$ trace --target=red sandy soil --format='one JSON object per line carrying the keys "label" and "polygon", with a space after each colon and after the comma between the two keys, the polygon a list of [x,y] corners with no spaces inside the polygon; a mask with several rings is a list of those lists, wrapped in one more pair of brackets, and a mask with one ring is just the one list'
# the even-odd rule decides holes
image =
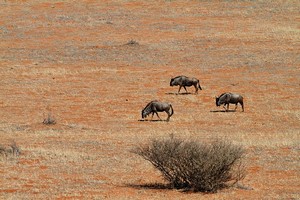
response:
{"label": "red sandy soil", "polygon": [[[108,1],[51,1],[33,0],[29,1],[1,1],[0,6],[0,57],[0,145],[7,147],[14,140],[22,151],[18,157],[10,155],[0,157],[0,199],[216,199],[300,199],[300,146],[299,99],[300,89],[299,30],[300,2],[295,0],[261,1],[128,1],[124,0]],[[148,162],[130,152],[136,145],[146,143],[152,138],[165,138],[171,134],[187,139],[193,139],[208,142],[216,138],[222,138],[244,147],[246,151],[245,159],[247,176],[240,184],[246,188],[228,188],[213,194],[186,192],[178,190],[147,188],[142,185],[164,182],[159,172]],[[141,111],[147,103],[154,99],[172,103],[175,112],[170,121],[141,121]],[[224,92],[238,93],[244,96],[245,112],[241,112],[241,107],[235,112],[221,112],[223,107],[216,107],[214,97]],[[169,86],[170,78],[178,75],[197,76],[203,89],[198,95],[193,94],[194,88],[190,87],[188,95],[176,95],[178,88]],[[57,124],[47,126],[42,123],[50,112]],[[167,114],[161,113],[161,117],[165,119]]]}

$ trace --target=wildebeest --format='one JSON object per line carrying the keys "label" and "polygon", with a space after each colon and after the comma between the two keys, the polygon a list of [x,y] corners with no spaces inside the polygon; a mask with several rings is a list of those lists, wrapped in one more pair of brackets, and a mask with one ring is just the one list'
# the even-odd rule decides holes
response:
{"label": "wildebeest", "polygon": [[160,120],[162,120],[161,119],[158,114],[158,112],[166,112],[168,115],[168,117],[166,121],[169,121],[170,117],[172,116],[174,112],[173,108],[171,104],[166,102],[160,102],[156,100],[152,100],[154,101],[149,102],[146,106],[142,111],[142,117],[143,119],[147,117],[151,112],[152,114],[151,120],[152,120],[154,113],[155,113]]}
{"label": "wildebeest", "polygon": [[[218,97],[216,97],[216,106],[219,106],[223,104],[223,106],[226,112],[227,111],[229,110],[229,104],[234,104],[236,105],[235,110],[237,109],[237,104],[240,103],[242,107],[243,112],[244,112],[244,108],[243,97],[241,95],[237,94],[228,93],[224,93],[222,94]],[[227,108],[226,110],[226,106],[227,104]]]}
{"label": "wildebeest", "polygon": [[178,95],[180,91],[183,86],[186,92],[187,92],[186,86],[187,87],[194,86],[196,91],[195,90],[196,95],[198,93],[198,89],[202,90],[201,86],[200,85],[199,80],[197,78],[193,78],[192,76],[192,78],[185,76],[178,76],[176,77],[171,79],[170,84],[170,86],[177,86],[179,85]]}

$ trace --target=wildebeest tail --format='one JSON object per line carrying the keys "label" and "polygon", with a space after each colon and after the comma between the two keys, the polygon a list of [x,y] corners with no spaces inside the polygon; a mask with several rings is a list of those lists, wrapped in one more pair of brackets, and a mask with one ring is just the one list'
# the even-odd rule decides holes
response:
{"label": "wildebeest tail", "polygon": [[241,102],[240,103],[242,107],[242,111],[244,112],[244,104],[243,97],[241,97]]}
{"label": "wildebeest tail", "polygon": [[200,85],[200,81],[198,79],[198,86],[201,91],[202,89]]}
{"label": "wildebeest tail", "polygon": [[174,114],[174,111],[172,105],[170,103],[171,112],[170,117]]}

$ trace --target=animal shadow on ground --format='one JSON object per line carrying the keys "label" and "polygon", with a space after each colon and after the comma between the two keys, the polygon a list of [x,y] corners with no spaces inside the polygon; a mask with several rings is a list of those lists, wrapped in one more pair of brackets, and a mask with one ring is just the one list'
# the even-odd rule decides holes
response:
{"label": "animal shadow on ground", "polygon": [[169,92],[164,94],[171,95],[193,95],[195,94],[190,92],[180,93],[173,92]]}
{"label": "animal shadow on ground", "polygon": [[156,119],[152,120],[148,119],[140,119],[137,121],[144,122],[167,122],[167,120],[162,120]]}
{"label": "animal shadow on ground", "polygon": [[145,184],[126,184],[126,187],[131,187],[137,189],[157,189],[166,190],[170,190],[174,189],[170,184],[154,183],[147,183]]}
{"label": "animal shadow on ground", "polygon": [[228,111],[222,110],[212,110],[209,112],[215,112],[213,113],[218,112],[225,112],[223,113],[228,112],[236,112],[236,110],[226,110]]}
{"label": "animal shadow on ground", "polygon": [[[155,183],[147,183],[145,184],[126,184],[125,187],[129,187],[137,189],[147,189],[164,190],[174,190],[175,188],[171,184]],[[187,193],[193,192],[193,190],[187,188],[183,188],[179,190],[180,192]]]}

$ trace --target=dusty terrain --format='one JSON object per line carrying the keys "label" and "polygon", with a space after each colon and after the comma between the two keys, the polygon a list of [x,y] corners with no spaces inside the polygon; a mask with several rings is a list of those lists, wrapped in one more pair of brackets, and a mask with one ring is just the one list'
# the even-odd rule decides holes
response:
{"label": "dusty terrain", "polygon": [[[300,2],[295,0],[261,1],[131,1],[122,0],[108,1],[58,1],[0,1],[0,144],[7,147],[14,140],[21,150],[19,157],[9,156],[0,158],[0,199],[233,199],[300,199],[300,106],[299,102],[300,88],[299,30]],[[129,152],[135,145],[145,143],[152,138],[166,138],[170,133],[180,137],[208,142],[216,138],[223,138],[245,147],[247,153],[245,159],[248,174],[241,184],[249,189],[234,188],[223,190],[215,194],[192,193],[175,190],[142,187],[146,184],[163,183],[162,177],[148,162]],[[169,122],[159,121],[141,121],[141,111],[148,102],[154,99],[171,102],[175,111]],[[241,112],[241,107],[235,112],[226,113],[216,106],[214,97],[226,91],[242,94],[245,99],[245,113]],[[178,88],[169,86],[170,78],[181,74],[199,78],[203,89],[198,95],[193,94],[194,88],[190,87],[188,95],[176,95]],[[57,124],[47,126],[42,123],[50,112]],[[160,117],[167,118],[163,112]]]}

